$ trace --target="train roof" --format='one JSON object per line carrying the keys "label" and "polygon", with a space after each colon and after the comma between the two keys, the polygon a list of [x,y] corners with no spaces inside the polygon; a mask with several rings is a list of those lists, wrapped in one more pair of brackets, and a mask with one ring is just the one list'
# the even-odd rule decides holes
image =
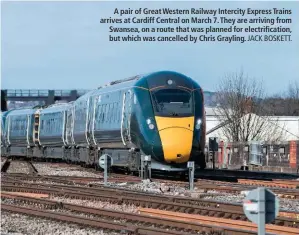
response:
{"label": "train roof", "polygon": [[[159,72],[154,72],[135,76],[120,80],[113,81],[103,86],[101,86],[97,89],[99,90],[107,92],[111,90],[120,89],[125,87],[140,86],[141,86],[143,80],[147,80],[145,81],[149,84],[154,77],[159,77],[163,76],[167,78],[168,79],[175,76],[180,76],[178,77],[184,78],[185,81],[194,86],[194,88],[200,88],[199,84],[195,81],[189,77],[183,74],[173,71],[157,71]],[[147,87],[142,87],[145,88],[149,88]]]}
{"label": "train roof", "polygon": [[135,76],[134,76],[127,78],[119,80],[117,80],[110,82],[107,84],[103,86],[98,87],[98,89],[106,88],[107,87],[114,86],[118,84],[122,84],[126,83],[127,86],[129,84],[127,83],[133,84],[140,79],[146,75],[137,75]]}
{"label": "train roof", "polygon": [[8,111],[7,115],[6,115],[7,117],[12,116],[24,115],[33,114],[37,111],[36,109],[28,108],[19,108],[21,109],[16,109]]}
{"label": "train roof", "polygon": [[73,104],[75,102],[83,100],[87,100],[90,96],[97,95],[115,90],[119,90],[136,86],[141,87],[148,89],[148,85],[150,84],[153,77],[158,77],[162,76],[168,77],[175,76],[179,76],[184,78],[183,80],[192,85],[192,87],[197,89],[200,88],[199,84],[186,75],[177,72],[171,71],[157,71],[159,72],[154,72],[146,74],[138,75],[123,79],[119,80],[115,80],[88,92],[79,98],[75,101],[71,102],[67,103],[60,103],[49,106],[39,110],[38,109],[42,107],[26,108],[16,109],[0,113],[3,119],[8,116],[33,114],[37,111],[40,111],[40,113],[44,113],[56,111],[63,111],[71,107]]}
{"label": "train roof", "polygon": [[77,99],[77,101],[82,100],[84,100],[93,95],[98,94],[109,92],[113,90],[115,90],[137,86],[142,87],[147,89],[149,87],[140,84],[144,84],[143,81],[147,84],[147,79],[150,79],[155,76],[159,76],[163,75],[170,76],[179,76],[184,77],[187,82],[194,85],[194,88],[200,88],[200,86],[193,80],[189,77],[183,74],[177,72],[171,71],[157,71],[159,72],[155,72],[139,75],[138,75],[123,79],[110,82],[105,85],[98,87],[98,89],[93,90],[85,94]]}
{"label": "train roof", "polygon": [[58,103],[51,105],[44,109],[40,111],[40,114],[43,114],[57,112],[61,112],[67,110],[72,107],[72,103],[74,102],[70,102],[68,103]]}
{"label": "train roof", "polygon": [[144,75],[139,75],[135,76],[120,80],[116,80],[108,83],[104,85],[100,86],[96,89],[88,92],[82,96],[77,99],[76,101],[85,100],[89,97],[94,95],[97,94],[108,92],[114,90],[122,89],[128,87],[133,87],[138,80],[144,77]]}

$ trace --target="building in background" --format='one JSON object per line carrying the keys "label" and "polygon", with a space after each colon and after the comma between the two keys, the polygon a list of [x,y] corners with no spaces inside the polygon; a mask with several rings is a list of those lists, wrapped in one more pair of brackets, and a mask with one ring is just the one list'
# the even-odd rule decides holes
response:
{"label": "building in background", "polygon": [[[270,121],[269,126],[272,126],[272,129],[277,129],[282,135],[282,141],[299,140],[299,116],[270,116],[266,119]],[[218,137],[219,139],[220,140],[225,141],[229,141],[223,133],[223,129],[225,128],[221,127],[221,122],[217,116],[216,110],[215,107],[207,107],[205,108],[206,114],[206,129],[208,134],[207,135],[206,141],[208,142],[209,141],[209,137]],[[215,130],[210,133],[209,132],[209,131],[215,129]],[[246,119],[246,115],[245,114],[244,119]],[[262,115],[261,117],[257,117],[259,118],[263,118]],[[218,129],[216,128],[219,127]]]}

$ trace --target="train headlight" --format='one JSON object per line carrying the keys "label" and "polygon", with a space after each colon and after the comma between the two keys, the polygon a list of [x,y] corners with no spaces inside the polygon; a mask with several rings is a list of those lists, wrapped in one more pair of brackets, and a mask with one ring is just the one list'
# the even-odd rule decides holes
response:
{"label": "train headlight", "polygon": [[148,125],[149,129],[152,129],[150,130],[154,129],[155,125],[154,127],[154,124],[151,123],[151,119],[149,117],[146,121],[146,122]]}
{"label": "train headlight", "polygon": [[172,85],[173,83],[174,82],[170,79],[167,81],[168,85]]}
{"label": "train headlight", "polygon": [[195,127],[197,130],[200,129],[202,122],[201,118],[200,120],[199,118],[196,123],[196,126]]}

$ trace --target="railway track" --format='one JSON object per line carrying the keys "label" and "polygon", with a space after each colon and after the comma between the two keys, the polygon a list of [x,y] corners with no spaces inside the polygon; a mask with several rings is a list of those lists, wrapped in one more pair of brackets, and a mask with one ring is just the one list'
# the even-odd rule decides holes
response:
{"label": "railway track", "polygon": [[[4,203],[2,209],[13,212],[53,219],[66,222],[77,223],[84,225],[92,226],[96,223],[98,228],[111,229],[109,230],[124,231],[135,234],[179,234],[176,232],[192,234],[198,234],[198,231],[221,232],[225,232],[229,234],[254,234],[257,229],[256,225],[248,222],[231,220],[219,218],[213,218],[206,216],[192,215],[181,213],[151,209],[139,208],[140,214],[123,212],[104,209],[93,208],[89,207],[81,206],[69,203],[65,203],[57,202],[45,199],[39,199],[15,195],[7,193],[2,193],[1,198],[8,198],[27,203],[28,205],[41,206],[43,207],[38,209],[29,207],[22,207],[9,205]],[[299,233],[299,229],[282,227],[273,225],[267,225],[266,231],[276,234],[294,235]],[[67,213],[50,212],[46,210],[52,210],[54,209],[65,210],[77,213],[91,214],[100,217],[101,221],[97,218],[88,219],[74,215],[70,215]],[[124,226],[118,226],[121,224],[107,221],[115,221],[116,220],[121,220]],[[163,229],[167,229],[167,233],[164,233]],[[138,224],[135,228],[131,225]]]}
{"label": "railway track", "polygon": [[240,179],[239,178],[238,183],[242,184],[251,185],[261,186],[272,187],[280,188],[293,189],[299,189],[299,180],[274,180],[270,181],[254,180]]}
{"label": "railway track", "polygon": [[[174,197],[151,194],[117,188],[103,187],[92,188],[66,185],[54,185],[52,184],[48,185],[32,183],[26,183],[15,181],[9,181],[3,180],[1,189],[3,193],[12,192],[19,192],[40,193],[61,196],[66,196],[72,198],[103,201],[108,201],[117,204],[132,204],[147,208],[162,209],[172,211],[182,212],[192,214],[207,215],[217,217],[229,218],[243,221],[247,220],[241,205],[236,204],[222,203],[216,201],[199,199],[195,199],[183,197]],[[299,227],[299,217],[298,213],[282,211],[284,217],[279,217],[275,220],[275,224],[278,225],[293,227]]]}
{"label": "railway track", "polygon": [[[4,178],[11,179],[15,179],[35,181],[40,181],[44,180],[70,185],[78,184],[85,185],[93,182],[97,182],[101,181],[101,183],[104,179],[104,177],[100,173],[98,177],[92,177],[70,176],[48,175],[32,175],[20,173],[8,173],[2,174],[3,179]],[[123,175],[115,174],[112,175],[114,176],[108,178],[108,182],[128,182],[137,183],[142,181],[139,177]]]}
{"label": "railway track", "polygon": [[[270,182],[272,181],[262,181],[258,180],[254,181],[245,179],[239,179],[240,183],[231,183],[218,181],[206,180],[198,180],[194,183],[194,187],[196,187],[205,191],[206,192],[213,190],[217,191],[237,193],[244,191],[252,190],[255,188],[253,187],[245,187],[242,185],[255,186],[259,186],[272,187],[271,192],[272,191],[278,196],[281,198],[295,199],[299,199],[299,186],[295,187],[296,183],[299,185],[299,181],[295,182],[287,180],[286,179],[284,183],[276,183],[276,181]],[[188,184],[185,182],[178,182],[180,181],[176,182],[175,183],[182,186]],[[281,185],[285,185],[289,183],[287,182],[293,182],[291,186],[279,186]],[[169,181],[165,180],[161,180],[160,182],[166,183],[170,183]],[[279,188],[284,188],[282,189]]]}
{"label": "railway track", "polygon": [[[233,172],[238,173],[239,177],[235,182],[225,182],[225,177],[227,176],[220,177],[222,171],[216,171],[205,170],[211,174],[216,174],[219,178],[218,180],[200,179],[200,173],[195,180],[195,186],[198,186],[202,188],[202,181],[206,186],[206,182],[211,182],[211,185],[218,184],[225,184],[231,186],[236,186],[241,188],[241,185],[258,186],[262,186],[278,188],[291,189],[299,189],[299,181],[290,179],[277,179],[257,180],[246,178],[246,174],[249,174],[246,171],[243,179],[241,174],[240,176],[240,171],[233,171],[229,173],[231,174]],[[94,173],[98,175],[98,177],[86,177],[64,176],[49,176],[43,175],[39,178],[50,180],[67,184],[71,184],[75,183],[80,184],[89,183],[103,179],[103,173],[91,168],[84,168],[85,171],[89,171]],[[138,177],[124,174],[111,173],[109,179],[108,177],[108,182],[139,182],[142,180]],[[154,174],[152,180],[167,183],[173,183],[184,186],[188,184],[187,180],[183,180],[178,178],[172,177],[165,179],[165,175]],[[49,163],[51,167],[55,167],[55,166],[69,169],[82,170],[81,166],[63,163]],[[290,198],[299,198],[298,194],[291,192],[287,194],[280,194],[280,196]],[[11,173],[9,174],[15,178],[20,177],[24,177],[25,174]],[[34,179],[34,176],[27,175],[26,178]],[[36,162],[35,164],[39,164],[41,162]],[[23,162],[18,160],[15,162]],[[1,158],[5,160],[7,158]],[[245,188],[240,190],[246,190]],[[263,175],[267,174],[265,172]],[[228,173],[226,170],[225,173]]]}
{"label": "railway track", "polygon": [[[243,188],[242,185],[234,185],[232,186],[223,184],[219,184],[213,183],[215,184],[209,183],[205,183],[207,184],[195,184],[198,189],[201,189],[205,191],[206,192],[213,190],[215,191],[228,192],[233,192],[238,193],[242,191],[247,191],[255,189],[252,187]],[[272,188],[271,191],[281,198],[295,199],[299,199],[299,190],[285,189]]]}
{"label": "railway track", "polygon": [[2,204],[2,210],[17,213],[19,213],[36,217],[40,217],[53,220],[71,223],[74,223],[85,226],[89,226],[101,229],[112,231],[118,231],[124,233],[130,234],[151,235],[157,235],[162,234],[169,235],[190,234],[188,233],[184,233],[177,231],[172,231],[166,230],[147,227],[137,226],[130,226],[120,223],[115,222],[96,219],[86,218],[79,216],[73,215],[69,215],[62,213],[48,211],[44,211],[39,209],[8,205],[6,204]]}
{"label": "railway track", "polygon": [[[240,193],[242,191],[246,191],[254,189],[242,186],[242,184],[250,185],[251,186],[255,185],[259,186],[276,187],[272,191],[281,198],[295,199],[299,199],[299,191],[295,186],[299,185],[299,181],[293,180],[282,180],[266,181],[239,179],[239,184],[234,183],[220,182],[214,182],[210,180],[199,180],[197,183],[196,181],[194,186],[207,192],[211,190],[226,192]],[[17,179],[37,181],[44,180],[48,180],[59,183],[71,185],[77,184],[82,185],[87,184],[91,184],[94,182],[103,181],[103,178],[100,174],[99,177],[88,177],[66,176],[54,176],[48,175],[40,176],[21,174],[16,173],[12,174],[3,174],[3,178],[8,178]],[[114,174],[108,180],[108,182],[115,182],[119,183],[124,182],[136,183],[141,182],[140,178],[133,176]],[[189,183],[181,181],[163,180],[159,180],[153,179],[153,181],[157,181],[162,183],[173,184],[177,184],[181,186],[187,186]],[[286,189],[280,190],[278,185],[288,185],[289,182],[291,186],[285,186]]]}
{"label": "railway track", "polygon": [[[117,211],[87,207],[66,203],[59,203],[43,199],[37,199],[11,196],[7,194],[3,195],[16,199],[25,200],[30,203],[35,205],[39,204],[48,208],[33,208],[16,206],[14,205],[2,204],[2,209],[6,211],[41,217],[72,223],[117,231],[125,232],[129,234],[141,234],[154,235],[163,234],[168,235],[177,234],[198,234],[199,231],[210,232],[222,232],[222,233],[243,235],[248,234],[254,234],[253,232],[234,228],[226,228],[196,223],[188,221],[180,221],[164,218],[150,216],[133,213],[129,213]],[[55,208],[58,208],[61,210],[71,211],[72,213],[89,214],[96,216],[98,218],[86,218],[72,214],[66,213],[60,213],[46,210]],[[116,220],[120,220],[121,222],[116,221]]]}
{"label": "railway track", "polygon": [[[257,225],[254,224],[249,222],[241,221],[230,220],[221,218],[214,219],[209,217],[196,215],[190,215],[182,213],[177,213],[172,212],[153,209],[146,209],[142,208],[138,210],[140,211],[142,215],[150,215],[162,218],[166,218],[175,220],[179,221],[186,220],[199,223],[203,223],[220,226],[228,226],[232,228],[242,229],[255,232],[257,231]],[[294,235],[299,233],[299,229],[289,228],[280,226],[270,225],[266,225],[266,232],[275,234]]]}
{"label": "railway track", "polygon": [[[151,214],[147,215],[143,215],[150,210],[140,208],[141,214],[131,213],[80,206],[68,203],[60,203],[44,199],[29,198],[25,197],[12,195],[4,193],[2,197],[12,198],[35,206],[38,204],[44,207],[37,209],[33,208],[13,206],[4,204],[4,210],[10,211],[48,218],[68,222],[79,223],[85,225],[94,226],[94,222],[100,222],[97,227],[120,231],[133,232],[136,234],[145,234],[142,232],[146,230],[146,234],[179,234],[176,232],[192,234],[198,234],[198,231],[220,232],[230,234],[254,234],[257,227],[249,223],[245,227],[243,221],[240,226],[240,221],[224,220],[220,218],[210,218],[206,216],[201,216],[201,221],[192,214],[192,218],[187,214],[178,213],[170,218],[171,212],[165,211],[156,212],[159,210],[153,210],[157,214],[153,216],[153,211],[150,209]],[[65,210],[77,213],[91,214],[97,216],[102,220],[96,218],[79,220],[82,218],[75,215],[70,215],[67,213],[48,212],[47,210],[58,209]],[[290,228],[286,228],[279,226],[272,226],[270,231],[275,233],[283,231],[290,235],[298,234],[299,229]],[[120,227],[119,223],[107,222],[108,221],[114,221],[120,219],[125,226]],[[211,225],[211,223],[207,223],[207,221],[211,222],[212,221],[217,222],[219,226]],[[131,225],[137,224],[139,225],[135,227]],[[165,233],[164,229],[167,229],[167,233]],[[167,214],[168,218],[164,216]]]}

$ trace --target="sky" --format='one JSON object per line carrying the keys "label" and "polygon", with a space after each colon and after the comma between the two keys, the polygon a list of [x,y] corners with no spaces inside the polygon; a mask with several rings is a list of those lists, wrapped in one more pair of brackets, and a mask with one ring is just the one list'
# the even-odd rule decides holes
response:
{"label": "sky", "polygon": [[[235,73],[241,70],[250,77],[263,80],[264,88],[269,94],[280,93],[292,81],[299,80],[299,27],[293,27],[299,22],[299,2],[172,2],[104,2],[2,2],[1,15],[1,83],[2,89],[94,89],[111,81],[125,78],[136,75],[162,70],[172,70],[185,74],[198,82],[204,90],[214,91],[221,78],[230,73]],[[109,24],[100,24],[100,18],[118,17],[113,14],[115,8],[122,9],[130,8],[135,10],[141,7],[155,9],[166,7],[185,9],[202,7],[206,9],[225,8],[231,9],[240,8],[270,9],[274,7],[279,8],[292,9],[292,42],[276,43],[224,43],[218,42],[210,43],[170,42],[166,43],[158,42],[109,42]]]}

